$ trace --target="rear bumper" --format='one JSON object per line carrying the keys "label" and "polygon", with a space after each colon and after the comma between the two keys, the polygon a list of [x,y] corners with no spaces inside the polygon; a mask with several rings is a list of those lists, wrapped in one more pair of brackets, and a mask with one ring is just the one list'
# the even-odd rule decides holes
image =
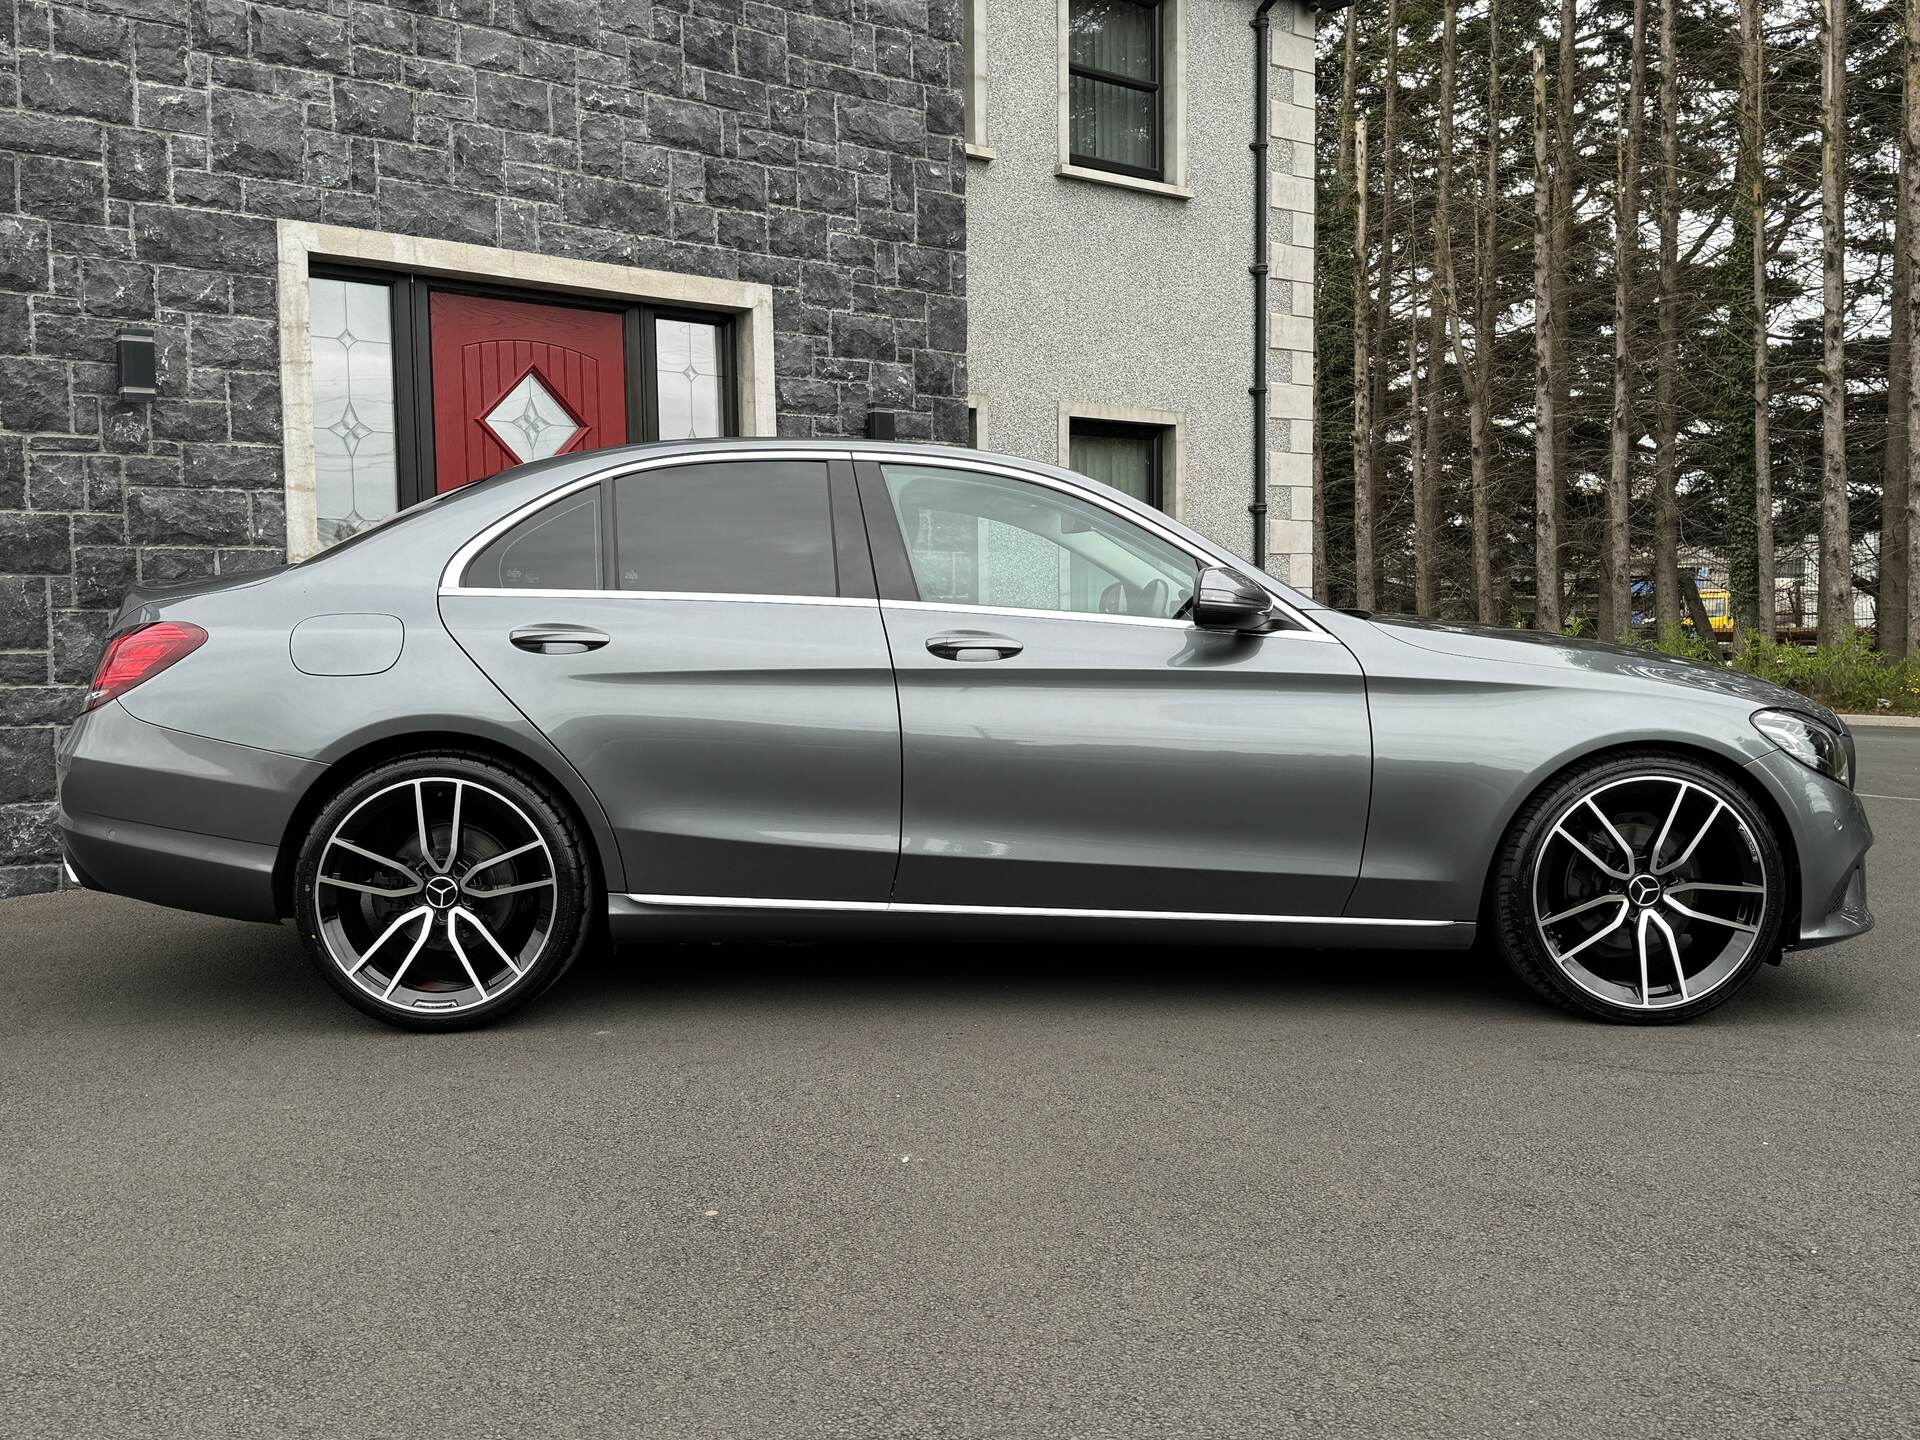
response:
{"label": "rear bumper", "polygon": [[247,920],[277,921],[274,872],[285,827],[299,798],[325,767],[286,755],[191,735],[143,722],[115,702],[82,717],[72,729],[60,758],[59,820],[67,864],[82,885],[170,907]]}
{"label": "rear bumper", "polygon": [[1875,838],[1858,797],[1846,787],[1824,777],[1777,750],[1748,764],[1748,772],[1771,793],[1787,820],[1799,869],[1798,925],[1785,942],[1785,949],[1807,949],[1838,942],[1866,933],[1875,923],[1866,898],[1865,857]]}

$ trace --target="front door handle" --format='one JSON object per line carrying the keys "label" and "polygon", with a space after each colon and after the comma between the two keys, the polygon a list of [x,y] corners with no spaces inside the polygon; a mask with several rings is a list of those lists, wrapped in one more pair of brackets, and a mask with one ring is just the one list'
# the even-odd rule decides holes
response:
{"label": "front door handle", "polygon": [[1024,648],[1021,642],[1005,636],[983,632],[950,632],[927,638],[926,649],[938,658],[968,662],[980,662],[1006,659],[1019,654]]}
{"label": "front door handle", "polygon": [[579,654],[608,645],[610,636],[586,626],[555,623],[523,627],[510,632],[509,640],[517,647],[536,654],[557,655]]}

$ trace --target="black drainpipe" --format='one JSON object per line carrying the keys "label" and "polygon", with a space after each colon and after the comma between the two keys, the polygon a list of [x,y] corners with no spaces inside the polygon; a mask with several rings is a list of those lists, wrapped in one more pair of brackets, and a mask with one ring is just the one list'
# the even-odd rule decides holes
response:
{"label": "black drainpipe", "polygon": [[1268,394],[1268,290],[1269,266],[1268,225],[1270,175],[1268,161],[1269,131],[1270,10],[1279,0],[1262,0],[1251,24],[1256,34],[1255,121],[1251,146],[1255,168],[1254,258],[1249,270],[1253,283],[1253,382],[1248,390],[1253,402],[1253,492],[1248,509],[1253,525],[1252,558],[1256,568],[1266,568],[1269,460],[1267,450]]}

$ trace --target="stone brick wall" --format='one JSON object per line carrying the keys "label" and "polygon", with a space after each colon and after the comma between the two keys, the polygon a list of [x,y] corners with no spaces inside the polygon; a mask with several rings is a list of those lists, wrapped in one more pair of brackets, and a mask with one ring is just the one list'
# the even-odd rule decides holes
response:
{"label": "stone brick wall", "polygon": [[[777,403],[782,434],[859,434],[869,405],[896,410],[902,438],[964,440],[966,425],[961,0],[205,0],[11,0],[0,8],[0,897],[58,884],[52,800],[59,728],[75,713],[108,622],[127,585],[274,565],[284,553],[274,220],[288,217],[765,283],[775,287]],[[158,398],[125,402],[114,392],[114,339],[127,323],[155,325],[162,363]]]}

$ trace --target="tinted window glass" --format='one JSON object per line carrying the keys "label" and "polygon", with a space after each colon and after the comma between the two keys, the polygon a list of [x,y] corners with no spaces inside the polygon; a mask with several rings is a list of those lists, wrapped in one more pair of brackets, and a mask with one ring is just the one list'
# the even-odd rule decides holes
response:
{"label": "tinted window glass", "polygon": [[935,603],[1167,618],[1184,618],[1196,588],[1198,567],[1184,552],[1104,509],[1049,488],[1002,477],[917,466],[886,465],[883,470],[921,600]]}
{"label": "tinted window glass", "polygon": [[837,590],[827,471],[824,461],[745,461],[712,463],[643,471],[618,478],[615,482],[615,534],[620,589],[648,591],[833,596]]}
{"label": "tinted window glass", "polygon": [[601,559],[600,500],[598,487],[591,487],[535,513],[492,542],[470,565],[463,584],[473,588],[592,590],[603,588]]}

